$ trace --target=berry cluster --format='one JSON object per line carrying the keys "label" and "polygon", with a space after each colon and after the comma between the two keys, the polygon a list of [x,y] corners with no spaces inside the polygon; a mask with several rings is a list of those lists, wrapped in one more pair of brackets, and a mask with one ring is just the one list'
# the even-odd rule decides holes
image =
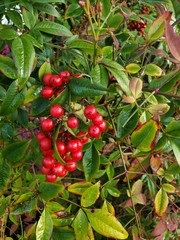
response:
{"label": "berry cluster", "polygon": [[41,93],[44,99],[45,98],[51,98],[54,94],[56,98],[60,93],[61,93],[64,88],[64,85],[68,83],[70,80],[71,76],[69,72],[67,71],[63,71],[58,75],[53,74],[49,73],[45,74],[43,77],[43,81],[45,86],[42,88]]}
{"label": "berry cluster", "polygon": [[[42,163],[41,172],[46,175],[46,180],[50,182],[54,182],[58,177],[63,178],[68,172],[72,172],[76,169],[77,161],[81,160],[83,156],[82,150],[85,143],[91,138],[98,138],[101,134],[106,128],[106,123],[103,118],[101,114],[99,114],[95,107],[91,105],[86,106],[84,110],[84,115],[92,124],[88,127],[88,131],[79,131],[78,127],[79,123],[79,119],[71,115],[67,119],[67,116],[64,117],[64,109],[59,104],[55,104],[50,107],[50,117],[44,118],[42,119],[40,124],[41,130],[36,134],[36,138],[39,143],[39,147],[43,155]],[[57,86],[57,82],[59,82],[57,75],[46,74],[43,78],[43,80],[46,86],[44,88],[48,87],[54,90],[53,88],[61,86],[63,82],[66,83],[71,79],[69,77],[68,80],[62,81],[61,85]],[[52,97],[52,95],[46,94],[42,91],[42,97],[47,98]],[[55,157],[57,153],[55,154],[56,150],[58,152],[59,156],[62,160],[60,163]],[[76,134],[71,134],[68,130],[68,128],[73,129]],[[57,125],[61,122],[61,127],[58,131],[56,134]],[[56,139],[52,136],[57,135]],[[62,124],[65,120],[66,124]]]}
{"label": "berry cluster", "polygon": [[149,15],[151,12],[151,8],[148,6],[143,4],[141,9],[141,13],[144,14],[145,14]]}
{"label": "berry cluster", "polygon": [[132,31],[137,30],[139,35],[143,37],[144,39],[145,37],[145,33],[144,31],[147,25],[147,22],[145,22],[141,20],[142,21],[138,21],[132,20],[134,21],[130,21],[128,24],[128,28]]}

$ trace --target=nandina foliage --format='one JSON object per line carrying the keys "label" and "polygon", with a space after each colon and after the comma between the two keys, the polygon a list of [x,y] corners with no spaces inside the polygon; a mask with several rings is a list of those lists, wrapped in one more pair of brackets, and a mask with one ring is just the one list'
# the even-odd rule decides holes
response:
{"label": "nandina foliage", "polygon": [[179,0],[143,0],[139,1],[83,0],[43,0],[13,1],[5,0],[0,2],[0,137],[1,150],[0,158],[0,239],[70,240],[141,239],[177,239],[180,234],[179,188],[180,180],[180,122],[179,118],[180,40],[179,31],[180,5]]}

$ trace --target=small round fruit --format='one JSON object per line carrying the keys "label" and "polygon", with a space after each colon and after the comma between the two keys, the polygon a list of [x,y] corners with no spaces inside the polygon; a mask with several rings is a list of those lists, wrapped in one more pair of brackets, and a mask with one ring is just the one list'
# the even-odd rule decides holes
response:
{"label": "small round fruit", "polygon": [[96,108],[92,105],[89,105],[85,107],[84,112],[85,117],[89,119],[92,119],[96,117],[98,113],[97,112]]}
{"label": "small round fruit", "polygon": [[57,118],[61,117],[64,113],[64,111],[62,107],[60,105],[56,104],[57,105],[53,105],[50,109],[50,113],[52,117]]}
{"label": "small round fruit", "polygon": [[89,139],[87,135],[87,132],[83,131],[79,131],[81,132],[78,132],[76,136],[77,136],[80,141],[84,144],[89,141],[87,140]]}
{"label": "small round fruit", "polygon": [[105,121],[102,122],[102,123],[97,126],[99,127],[101,132],[105,131],[106,130],[106,126],[107,126]]}
{"label": "small round fruit", "polygon": [[43,166],[50,169],[54,166],[55,162],[55,158],[52,156],[47,156],[43,158],[42,161]]}
{"label": "small round fruit", "polygon": [[62,79],[63,83],[68,83],[70,80],[71,76],[69,72],[67,71],[62,71],[62,73],[61,71],[59,75]]}
{"label": "small round fruit", "polygon": [[57,87],[61,86],[63,82],[61,77],[58,75],[52,75],[51,80],[51,84],[53,87]]}
{"label": "small round fruit", "polygon": [[43,81],[46,86],[51,86],[51,80],[52,74],[50,73],[48,73],[43,76]]}
{"label": "small round fruit", "polygon": [[77,140],[76,139],[72,139],[68,141],[67,146],[67,151],[70,152],[75,152],[79,150],[79,145]]}
{"label": "small round fruit", "polygon": [[51,98],[53,96],[54,92],[53,88],[49,86],[46,86],[42,88],[41,93],[43,98]]}
{"label": "small round fruit", "polygon": [[45,151],[43,150],[42,149],[42,154],[45,156],[53,155],[54,152],[53,149],[50,149]]}
{"label": "small round fruit", "polygon": [[67,171],[72,172],[76,170],[76,165],[77,167],[76,161],[71,160],[69,161],[68,161],[66,166],[65,167]]}
{"label": "small round fruit", "polygon": [[46,119],[44,119],[41,123],[41,128],[45,131],[51,131],[54,127],[54,123],[52,119],[48,118]]}
{"label": "small round fruit", "polygon": [[83,156],[83,154],[81,150],[74,152],[71,153],[71,156],[72,160],[77,161],[81,160]]}
{"label": "small round fruit", "polygon": [[65,176],[67,172],[65,168],[65,166],[58,162],[57,164],[56,162],[52,169],[52,173],[60,177],[64,177]]}
{"label": "small round fruit", "polygon": [[103,116],[98,113],[95,118],[92,119],[93,124],[98,126],[100,124],[104,121],[103,117],[101,117]]}
{"label": "small round fruit", "polygon": [[69,117],[67,121],[67,123],[68,127],[73,129],[77,127],[78,125],[78,119],[74,117]]}
{"label": "small round fruit", "polygon": [[41,139],[39,143],[40,148],[42,151],[46,151],[50,150],[52,145],[52,141],[48,138],[47,137],[42,139]]}
{"label": "small round fruit", "polygon": [[54,174],[47,174],[46,176],[46,180],[49,182],[55,182],[57,178],[58,177]]}
{"label": "small round fruit", "polygon": [[44,166],[42,166],[41,169],[41,173],[42,173],[46,175],[50,173],[51,169],[47,168]]}
{"label": "small round fruit", "polygon": [[90,137],[94,138],[98,138],[100,136],[101,132],[99,127],[95,125],[93,125],[88,128],[88,133]]}
{"label": "small round fruit", "polygon": [[40,132],[37,133],[36,136],[37,141],[41,141],[42,139],[46,137],[45,133],[44,133],[40,131]]}
{"label": "small round fruit", "polygon": [[62,155],[66,153],[66,147],[65,143],[59,140],[57,140],[56,143],[57,148],[60,155]]}
{"label": "small round fruit", "polygon": [[81,74],[77,73],[76,73],[72,76],[75,78],[80,78],[81,76]]}

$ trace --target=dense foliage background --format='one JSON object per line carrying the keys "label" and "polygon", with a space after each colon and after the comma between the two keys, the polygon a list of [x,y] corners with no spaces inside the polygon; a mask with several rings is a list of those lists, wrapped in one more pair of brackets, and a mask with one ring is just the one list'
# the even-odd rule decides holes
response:
{"label": "dense foliage background", "polygon": [[[127,239],[137,240],[142,239],[179,239],[180,233],[180,114],[180,92],[179,88],[180,78],[180,0],[117,1],[111,0],[84,1],[68,0],[22,0],[18,1],[4,0],[0,3],[0,131],[0,143],[1,148],[0,159],[0,239],[74,240]],[[47,137],[53,141],[53,157],[66,167],[66,162],[59,153],[56,146],[57,139],[78,138],[77,133],[82,130],[89,140],[83,146],[83,156],[81,160],[76,161],[76,170],[56,179],[48,178],[42,172],[42,161],[44,153],[36,135],[42,130],[42,121],[50,116],[50,108],[56,104],[62,106],[64,113],[60,119],[53,119],[54,127]],[[54,88],[55,94],[47,99],[41,92],[44,87],[44,76],[48,73],[58,75],[66,70],[71,75],[70,81],[63,83],[61,87]],[[105,121],[105,129],[99,134],[93,137],[89,132],[89,127],[93,124],[91,119],[85,118],[84,108],[92,104]],[[66,121],[71,117],[77,117],[78,127],[70,128]]]}

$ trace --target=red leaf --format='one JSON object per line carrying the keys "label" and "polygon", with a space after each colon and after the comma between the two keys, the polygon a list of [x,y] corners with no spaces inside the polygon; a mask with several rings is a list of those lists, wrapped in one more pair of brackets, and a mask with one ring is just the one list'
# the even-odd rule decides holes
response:
{"label": "red leaf", "polygon": [[168,47],[171,53],[174,57],[176,59],[180,62],[180,36],[175,33],[173,27],[173,25],[172,27],[168,21],[165,24],[165,36]]}
{"label": "red leaf", "polygon": [[162,234],[167,230],[166,223],[162,220],[160,220],[153,231],[152,235],[155,237],[156,237]]}

